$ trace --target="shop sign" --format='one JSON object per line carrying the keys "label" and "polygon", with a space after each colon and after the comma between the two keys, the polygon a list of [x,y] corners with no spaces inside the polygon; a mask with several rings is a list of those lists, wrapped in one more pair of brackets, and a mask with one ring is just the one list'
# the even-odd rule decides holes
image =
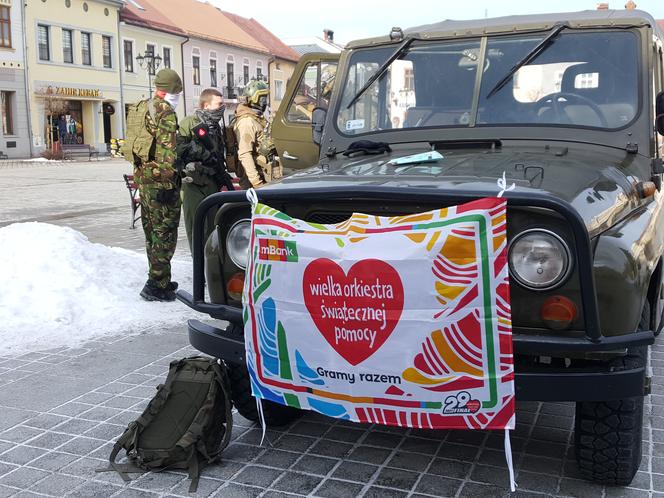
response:
{"label": "shop sign", "polygon": [[91,89],[71,87],[48,86],[45,93],[48,95],[54,95],[66,97],[87,97],[100,98],[102,97],[102,93],[100,89]]}

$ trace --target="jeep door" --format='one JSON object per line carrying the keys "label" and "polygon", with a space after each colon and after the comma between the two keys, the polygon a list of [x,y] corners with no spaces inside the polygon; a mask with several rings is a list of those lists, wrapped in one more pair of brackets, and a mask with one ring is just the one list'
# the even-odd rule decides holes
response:
{"label": "jeep door", "polygon": [[286,175],[290,172],[308,167],[318,162],[320,150],[319,146],[313,142],[312,131],[312,113],[315,108],[327,108],[339,59],[339,54],[321,53],[305,54],[299,61],[289,82],[282,102],[275,114],[272,125],[272,136]]}

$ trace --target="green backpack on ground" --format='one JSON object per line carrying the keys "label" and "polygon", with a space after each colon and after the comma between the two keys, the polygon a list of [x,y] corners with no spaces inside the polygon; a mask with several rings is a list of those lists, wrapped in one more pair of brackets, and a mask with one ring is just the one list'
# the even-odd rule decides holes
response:
{"label": "green backpack on ground", "polygon": [[126,122],[126,127],[125,140],[121,152],[125,159],[135,164],[139,162],[144,163],[154,159],[155,137],[148,129],[147,120],[151,119],[154,124],[156,112],[152,99],[149,100],[143,100],[129,106]]}
{"label": "green backpack on ground", "polygon": [[[197,488],[200,472],[204,465],[215,462],[230,440],[232,428],[230,385],[225,366],[212,359],[200,357],[191,357],[171,362],[165,383],[157,387],[157,392],[140,417],[130,424],[115,444],[109,459],[110,466],[97,471],[117,471],[126,482],[131,481],[127,474],[170,469],[187,469],[192,480],[189,491],[194,492]],[[121,449],[125,450],[130,463],[119,463],[115,461]]]}

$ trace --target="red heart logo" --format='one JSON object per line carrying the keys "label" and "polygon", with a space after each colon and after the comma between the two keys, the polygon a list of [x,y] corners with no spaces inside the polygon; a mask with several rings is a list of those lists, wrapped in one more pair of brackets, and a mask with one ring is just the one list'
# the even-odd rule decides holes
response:
{"label": "red heart logo", "polygon": [[398,273],[392,266],[382,260],[368,259],[357,262],[350,269],[347,275],[340,266],[330,259],[321,258],[313,261],[305,268],[303,279],[303,289],[305,304],[316,326],[328,343],[351,365],[357,365],[371,356],[379,349],[392,333],[402,313],[404,300],[403,286]]}
{"label": "red heart logo", "polygon": [[480,408],[480,404],[479,400],[471,400],[466,403],[466,408],[472,413],[476,413]]}

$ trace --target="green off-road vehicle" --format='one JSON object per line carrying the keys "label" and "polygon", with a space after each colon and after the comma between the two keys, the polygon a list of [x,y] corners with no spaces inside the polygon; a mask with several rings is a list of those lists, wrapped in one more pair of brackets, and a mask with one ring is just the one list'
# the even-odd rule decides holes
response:
{"label": "green off-road vehicle", "polygon": [[[627,485],[640,466],[644,396],[650,392],[646,373],[648,347],[663,327],[664,295],[662,263],[664,227],[662,182],[664,149],[664,34],[644,11],[600,11],[438,23],[406,30],[395,28],[386,36],[352,43],[338,56],[305,56],[294,76],[273,128],[286,168],[297,169],[310,153],[317,163],[259,191],[260,200],[295,217],[321,223],[341,222],[352,212],[391,215],[420,212],[497,194],[497,180],[503,177],[517,188],[507,192],[510,277],[517,400],[576,402],[575,433],[576,457],[583,476],[603,483]],[[193,296],[181,291],[178,297],[194,309],[231,324],[224,329],[190,320],[189,339],[195,348],[226,361],[232,370],[234,404],[243,416],[258,420],[244,359],[241,296],[247,256],[250,210],[243,191],[207,197],[199,210],[195,233]],[[297,409],[263,402],[267,424],[284,423],[299,415]],[[208,209],[217,209],[215,230],[208,241],[202,240],[203,217]],[[330,64],[337,66],[332,95],[323,95],[322,77]],[[435,149],[437,160],[422,162],[402,158]]]}

